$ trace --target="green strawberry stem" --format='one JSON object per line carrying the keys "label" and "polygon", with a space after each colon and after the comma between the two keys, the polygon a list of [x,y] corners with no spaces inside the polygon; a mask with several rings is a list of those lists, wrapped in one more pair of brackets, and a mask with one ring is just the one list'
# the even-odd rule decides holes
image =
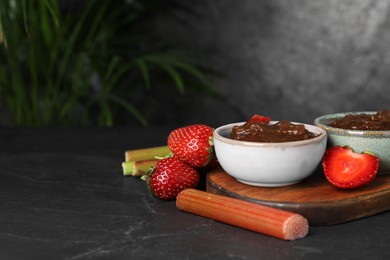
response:
{"label": "green strawberry stem", "polygon": [[155,159],[151,160],[137,161],[132,161],[124,162],[122,163],[123,173],[124,176],[135,176],[137,177],[142,176],[146,174],[154,167],[159,160]]}
{"label": "green strawberry stem", "polygon": [[168,146],[157,146],[159,147],[154,147],[139,149],[129,150],[125,152],[125,162],[134,161],[140,161],[153,160],[157,158],[162,158],[170,156],[171,152]]}

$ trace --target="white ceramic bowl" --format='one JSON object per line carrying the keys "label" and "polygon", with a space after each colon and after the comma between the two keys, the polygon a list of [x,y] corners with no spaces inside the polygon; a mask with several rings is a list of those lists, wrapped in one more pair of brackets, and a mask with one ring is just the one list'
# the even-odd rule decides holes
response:
{"label": "white ceramic bowl", "polygon": [[[221,126],[215,129],[213,134],[214,140],[214,148],[219,162],[224,171],[241,182],[250,185],[268,187],[277,187],[291,185],[299,182],[311,175],[319,164],[322,158],[326,148],[327,138],[327,134],[325,130],[313,125],[304,124],[307,130],[317,135],[317,136],[311,139],[299,141],[276,143],[270,143],[239,141],[228,138],[234,125],[241,125],[245,122],[239,122]],[[271,124],[276,122],[274,120]]]}

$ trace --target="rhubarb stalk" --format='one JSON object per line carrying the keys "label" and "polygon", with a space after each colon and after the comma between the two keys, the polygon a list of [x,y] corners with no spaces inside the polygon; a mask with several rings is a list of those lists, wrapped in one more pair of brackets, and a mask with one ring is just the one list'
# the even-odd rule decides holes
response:
{"label": "rhubarb stalk", "polygon": [[138,149],[131,150],[125,151],[125,162],[134,161],[138,161],[153,160],[159,157],[161,158],[169,156],[171,152],[168,146],[157,146],[159,147],[154,147]]}
{"label": "rhubarb stalk", "polygon": [[179,193],[176,199],[176,205],[178,209],[225,223],[233,225],[253,231],[285,240],[293,240],[304,237],[308,234],[309,228],[307,219],[298,214],[262,205],[210,193],[193,189],[186,189]]}
{"label": "rhubarb stalk", "polygon": [[155,160],[135,161],[122,162],[123,175],[126,176],[134,176],[139,177],[146,174],[149,171],[154,167],[159,160],[155,159]]}

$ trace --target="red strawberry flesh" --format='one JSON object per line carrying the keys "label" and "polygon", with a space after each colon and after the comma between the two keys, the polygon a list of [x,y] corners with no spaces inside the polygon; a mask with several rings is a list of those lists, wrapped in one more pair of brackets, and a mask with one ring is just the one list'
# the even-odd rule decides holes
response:
{"label": "red strawberry flesh", "polygon": [[261,122],[267,124],[270,122],[270,117],[256,114],[255,114],[245,123],[254,122]]}
{"label": "red strawberry flesh", "polygon": [[374,179],[377,173],[379,165],[379,159],[374,155],[366,153],[356,153],[350,147],[335,146],[326,150],[322,163],[324,173],[328,181],[335,186],[344,189],[350,189],[359,187],[369,183]]}

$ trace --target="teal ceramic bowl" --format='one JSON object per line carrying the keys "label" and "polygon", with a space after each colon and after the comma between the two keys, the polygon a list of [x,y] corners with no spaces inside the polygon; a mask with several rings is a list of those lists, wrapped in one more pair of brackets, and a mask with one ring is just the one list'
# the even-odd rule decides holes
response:
{"label": "teal ceramic bowl", "polygon": [[377,156],[380,160],[378,174],[390,174],[390,130],[377,131],[365,130],[352,130],[337,128],[329,126],[330,123],[339,118],[343,117],[348,114],[374,114],[377,112],[347,112],[345,113],[339,113],[326,115],[316,118],[314,122],[315,125],[327,131],[328,137],[328,147],[337,146],[349,146],[356,152],[369,152]]}

